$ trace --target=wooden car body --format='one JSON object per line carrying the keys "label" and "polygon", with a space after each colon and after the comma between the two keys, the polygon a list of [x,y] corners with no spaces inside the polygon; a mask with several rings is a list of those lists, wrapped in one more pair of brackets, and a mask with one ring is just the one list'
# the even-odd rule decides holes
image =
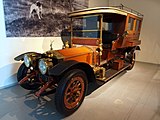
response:
{"label": "wooden car body", "polygon": [[115,7],[104,7],[92,8],[76,11],[68,14],[71,19],[71,25],[68,30],[70,33],[67,37],[68,40],[65,41],[64,48],[60,50],[51,50],[41,53],[30,52],[22,54],[16,57],[15,60],[19,61],[20,60],[25,61],[20,67],[17,74],[17,78],[20,85],[24,88],[30,90],[36,90],[35,95],[39,97],[50,88],[51,90],[56,89],[55,99],[57,110],[61,113],[67,115],[71,114],[76,111],[83,101],[87,88],[88,83],[93,82],[99,81],[105,82],[113,77],[122,71],[127,69],[131,69],[134,65],[135,61],[135,50],[140,50],[141,39],[139,41],[140,32],[142,24],[143,15],[138,12],[131,9],[126,11],[124,6],[120,6],[119,8]]}

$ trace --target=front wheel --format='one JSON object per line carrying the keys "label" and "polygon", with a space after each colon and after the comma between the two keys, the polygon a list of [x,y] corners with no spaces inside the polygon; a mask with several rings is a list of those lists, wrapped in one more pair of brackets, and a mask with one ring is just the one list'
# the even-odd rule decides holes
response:
{"label": "front wheel", "polygon": [[77,110],[80,106],[84,99],[87,89],[87,79],[85,74],[82,70],[76,69],[72,70],[70,70],[70,71],[66,73],[60,81],[57,88],[55,96],[55,104],[58,111],[62,114],[63,114],[67,116],[71,114]]}
{"label": "front wheel", "polygon": [[[36,75],[31,78],[27,78],[29,79],[22,84],[19,85],[25,89],[30,90],[35,90],[39,88],[40,86],[40,84],[36,83],[37,79],[38,79]],[[24,63],[22,64],[21,65],[18,70],[17,75],[17,80],[18,82],[28,75],[33,74],[31,73],[35,71],[31,71],[30,68],[27,68]]]}

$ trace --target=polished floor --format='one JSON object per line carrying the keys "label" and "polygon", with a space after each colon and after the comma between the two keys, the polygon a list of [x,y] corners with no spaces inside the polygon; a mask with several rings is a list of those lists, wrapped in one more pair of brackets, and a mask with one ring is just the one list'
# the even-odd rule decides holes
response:
{"label": "polished floor", "polygon": [[51,94],[38,99],[31,94],[31,92],[25,90],[18,85],[7,89],[0,90],[0,120],[57,120],[61,119],[68,120],[160,120],[160,65],[149,64],[145,63],[137,62],[134,68],[130,71],[126,71],[121,73],[117,76],[103,85],[99,87],[100,86],[90,86],[90,93],[86,97],[83,103],[79,109],[75,113],[68,117],[65,117],[61,115],[56,111],[54,103],[54,94]]}

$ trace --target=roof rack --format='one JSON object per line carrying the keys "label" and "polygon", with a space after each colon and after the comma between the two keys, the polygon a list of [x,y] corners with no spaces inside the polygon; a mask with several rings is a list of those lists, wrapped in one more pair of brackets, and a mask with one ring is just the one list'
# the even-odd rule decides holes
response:
{"label": "roof rack", "polygon": [[123,5],[124,4],[120,4],[120,6],[110,6],[112,7],[116,7],[120,9],[125,10],[129,12],[133,13],[139,16],[143,17],[144,15],[135,10],[132,9],[128,7]]}

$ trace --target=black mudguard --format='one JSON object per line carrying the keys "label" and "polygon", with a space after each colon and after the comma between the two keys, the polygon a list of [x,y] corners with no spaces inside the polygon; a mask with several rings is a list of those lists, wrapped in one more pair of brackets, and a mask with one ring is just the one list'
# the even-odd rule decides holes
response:
{"label": "black mudguard", "polygon": [[88,80],[90,81],[94,81],[95,79],[95,77],[94,72],[92,68],[89,64],[81,62],[79,62],[74,60],[70,60],[68,61],[64,61],[60,63],[59,63],[53,67],[54,68],[49,69],[48,74],[51,76],[60,76],[64,74],[66,72],[73,69],[79,69],[83,70],[86,74]]}
{"label": "black mudguard", "polygon": [[21,54],[15,57],[14,60],[17,61],[23,60],[24,55],[27,54],[34,54],[38,56],[42,56],[41,55],[40,53],[32,52],[28,52]]}
{"label": "black mudguard", "polygon": [[126,52],[134,52],[136,50],[141,50],[139,46],[133,46],[135,47],[130,47],[126,49]]}
{"label": "black mudguard", "polygon": [[136,50],[141,50],[140,47],[141,46],[136,46]]}

